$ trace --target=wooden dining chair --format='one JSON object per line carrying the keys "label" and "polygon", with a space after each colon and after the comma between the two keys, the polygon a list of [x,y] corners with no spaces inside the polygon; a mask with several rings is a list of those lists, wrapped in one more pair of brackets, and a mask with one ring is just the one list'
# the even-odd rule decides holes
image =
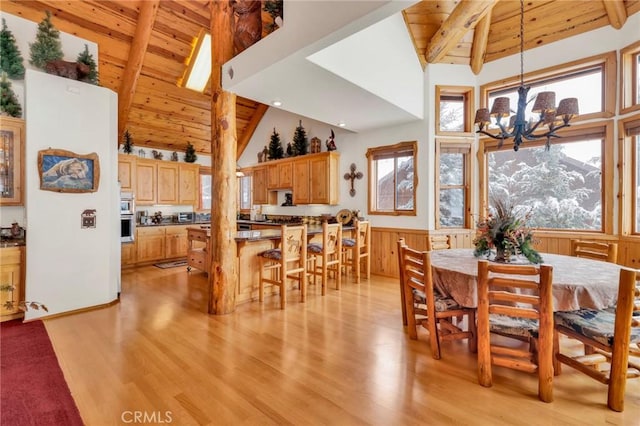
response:
{"label": "wooden dining chair", "polygon": [[[428,330],[433,359],[441,359],[440,342],[445,340],[468,339],[469,351],[476,352],[475,310],[471,308],[463,308],[451,298],[442,295],[434,288],[430,258],[430,253],[426,251],[421,252],[409,248],[405,243],[404,239],[400,239],[397,244],[398,248],[401,285],[401,300],[404,304],[402,312],[406,314],[409,337],[413,340],[417,339],[417,325],[419,324]],[[459,316],[467,316],[467,330],[463,330],[450,320]]]}
{"label": "wooden dining chair", "polygon": [[613,263],[617,263],[618,249],[617,243],[597,241],[590,241],[574,239],[571,242],[571,255],[573,256],[605,261]]}
{"label": "wooden dining chair", "polygon": [[[481,385],[487,387],[492,386],[492,364],[531,373],[538,372],[538,398],[545,402],[553,402],[553,343],[554,345],[552,282],[552,267],[548,265],[517,265],[501,264],[478,260],[478,378]],[[517,336],[527,340],[532,344],[525,349],[501,343],[505,339]],[[500,338],[490,339],[493,333],[499,334]]]}
{"label": "wooden dining chair", "polygon": [[369,279],[371,267],[370,248],[370,241],[371,233],[369,221],[364,221],[354,220],[354,238],[342,238],[342,254],[343,252],[342,266],[347,269],[351,268],[355,275],[355,279],[356,283],[360,283],[361,275],[362,262],[365,261],[365,270],[366,278]]}
{"label": "wooden dining chair", "polygon": [[341,285],[342,247],[342,223],[329,224],[327,221],[323,222],[322,243],[309,243],[307,247],[309,261],[311,265],[308,272],[312,275],[314,284],[316,284],[316,277],[321,276],[322,295],[326,295],[326,288],[328,277],[330,271],[334,272],[336,283],[336,289],[339,290]]}
{"label": "wooden dining chair", "polygon": [[450,239],[448,235],[429,235],[429,251],[441,250],[450,249],[451,247],[450,243]]}
{"label": "wooden dining chair", "polygon": [[[624,410],[625,387],[627,379],[640,377],[640,363],[630,358],[630,345],[639,345],[640,339],[640,271],[622,268],[620,272],[617,302],[615,310],[607,309],[602,310],[584,309],[576,311],[556,312],[554,316],[556,333],[578,340],[587,348],[595,348],[594,352],[579,356],[565,354],[559,351],[556,355],[556,359],[608,386],[607,406],[612,410],[620,412]],[[559,340],[555,346],[559,349]],[[559,375],[559,364],[556,369]]]}
{"label": "wooden dining chair", "polygon": [[286,299],[287,281],[291,279],[298,281],[301,294],[300,299],[303,303],[306,298],[307,270],[307,225],[291,226],[281,225],[281,238],[280,247],[261,252],[257,255],[260,262],[259,273],[259,301],[263,302],[265,284],[271,284],[279,287],[280,303],[280,308],[285,310],[286,304]]}

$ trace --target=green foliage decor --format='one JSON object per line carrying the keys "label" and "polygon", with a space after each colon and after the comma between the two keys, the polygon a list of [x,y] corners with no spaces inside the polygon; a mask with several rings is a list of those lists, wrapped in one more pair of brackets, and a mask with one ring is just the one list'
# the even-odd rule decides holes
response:
{"label": "green foliage decor", "polygon": [[273,133],[271,136],[269,147],[268,149],[269,153],[269,159],[280,159],[284,157],[284,151],[281,142],[280,137],[275,128],[274,127]]}
{"label": "green foliage decor", "polygon": [[83,81],[96,85],[99,85],[99,78],[97,69],[97,65],[94,59],[92,54],[89,52],[87,43],[85,45],[84,51],[79,54],[77,58],[76,62],[86,64],[89,68],[89,73]]}
{"label": "green foliage decor", "polygon": [[133,143],[132,138],[130,133],[127,128],[123,136],[123,152],[129,154],[131,154],[133,149]]}
{"label": "green foliage decor", "polygon": [[308,150],[308,139],[304,128],[300,119],[299,125],[295,130],[293,141],[293,153],[295,156],[299,155],[303,155],[307,154]]}
{"label": "green foliage decor", "polygon": [[14,36],[7,26],[5,19],[2,19],[2,28],[0,31],[0,72],[6,72],[10,79],[24,79],[25,69],[23,63],[23,59]]}
{"label": "green foliage decor", "polygon": [[13,117],[18,117],[18,118],[22,116],[22,108],[14,92],[13,93],[11,82],[7,79],[7,74],[3,72],[0,81],[0,111],[3,113]]}
{"label": "green foliage decor", "polygon": [[35,42],[29,44],[30,48],[30,64],[41,69],[45,69],[47,62],[54,60],[59,60],[63,59],[63,54],[61,44],[59,31],[53,25],[51,21],[51,12],[47,11],[44,19],[39,23]]}
{"label": "green foliage decor", "polygon": [[192,163],[196,161],[197,157],[196,152],[194,146],[190,143],[188,143],[187,146],[184,158],[185,162]]}
{"label": "green foliage decor", "polygon": [[530,219],[531,211],[523,211],[523,209],[517,209],[507,201],[500,199],[494,199],[493,212],[489,214],[487,218],[480,220],[477,224],[479,235],[472,241],[475,247],[474,257],[489,256],[494,248],[497,253],[493,261],[509,263],[512,256],[523,255],[529,262],[537,264],[542,263],[542,258],[538,252],[533,249],[533,232],[527,225]]}

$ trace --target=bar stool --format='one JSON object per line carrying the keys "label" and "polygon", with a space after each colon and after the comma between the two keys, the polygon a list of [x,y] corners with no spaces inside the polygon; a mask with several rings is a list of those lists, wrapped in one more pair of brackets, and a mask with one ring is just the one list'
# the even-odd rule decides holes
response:
{"label": "bar stool", "polygon": [[260,262],[259,277],[259,301],[263,302],[264,283],[279,286],[280,300],[280,308],[285,310],[286,302],[286,285],[287,279],[293,279],[299,281],[301,294],[301,302],[305,302],[306,296],[307,272],[307,225],[290,226],[281,225],[281,239],[280,248],[271,249],[258,253],[258,258]]}
{"label": "bar stool", "polygon": [[[307,246],[308,256],[311,266],[308,272],[313,275],[313,281],[315,286],[317,277],[321,276],[322,296],[326,294],[326,286],[329,270],[333,271],[336,279],[336,289],[340,290],[341,280],[342,250],[342,223],[329,224],[327,221],[323,222],[322,243],[309,243]],[[320,264],[317,263],[320,259]]]}
{"label": "bar stool", "polygon": [[366,260],[365,268],[366,278],[369,279],[371,262],[370,257],[370,225],[369,221],[362,221],[354,220],[354,226],[355,238],[342,238],[342,251],[343,255],[342,264],[343,267],[351,267],[355,273],[355,277],[356,283],[360,283],[361,273],[361,261]]}

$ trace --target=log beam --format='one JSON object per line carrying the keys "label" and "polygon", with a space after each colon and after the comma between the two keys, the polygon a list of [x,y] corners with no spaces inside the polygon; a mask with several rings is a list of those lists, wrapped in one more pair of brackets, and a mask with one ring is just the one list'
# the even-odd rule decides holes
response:
{"label": "log beam", "polygon": [[118,144],[120,143],[126,127],[138,80],[142,69],[143,61],[149,42],[153,27],[159,7],[159,0],[152,0],[140,2],[140,10],[134,36],[130,48],[127,63],[122,75],[122,82],[119,89],[118,96]]}
{"label": "log beam", "polygon": [[462,0],[432,38],[427,47],[425,56],[428,63],[435,63],[442,59],[463,37],[468,31],[474,27],[477,22],[483,18],[486,13],[491,10],[498,0]]}
{"label": "log beam", "polygon": [[259,103],[257,106],[255,111],[252,116],[250,121],[247,125],[241,137],[238,141],[237,146],[237,158],[239,158],[248,144],[258,125],[269,107],[265,104]]}
{"label": "log beam", "polygon": [[486,52],[489,32],[491,22],[492,10],[489,10],[485,16],[479,21],[475,28],[474,33],[473,44],[471,50],[471,54],[470,63],[472,71],[475,75],[478,75],[482,69]]}
{"label": "log beam", "polygon": [[211,136],[212,200],[211,227],[209,284],[210,288],[208,310],[210,314],[225,314],[233,312],[235,308],[235,299],[238,279],[237,260],[237,246],[233,237],[236,232],[236,195],[237,191],[236,164],[237,143],[236,126],[236,95],[222,89],[222,65],[233,57],[233,10],[230,1],[210,1],[209,5],[211,9],[211,19],[210,26],[212,45],[211,89],[212,93],[211,124]]}
{"label": "log beam", "polygon": [[603,4],[607,13],[610,24],[616,29],[619,29],[623,27],[627,19],[627,13],[624,2],[623,0],[603,0]]}

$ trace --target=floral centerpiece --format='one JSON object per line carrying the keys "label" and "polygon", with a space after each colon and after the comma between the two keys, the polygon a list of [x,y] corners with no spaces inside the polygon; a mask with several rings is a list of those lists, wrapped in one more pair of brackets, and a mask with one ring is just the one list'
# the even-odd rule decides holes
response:
{"label": "floral centerpiece", "polygon": [[531,210],[516,209],[513,205],[501,199],[495,199],[492,211],[486,219],[480,220],[477,224],[479,233],[473,242],[475,247],[474,256],[479,257],[484,255],[489,256],[494,249],[496,254],[493,261],[506,263],[510,262],[514,256],[523,256],[532,263],[542,263],[542,257],[533,247],[533,232],[527,225],[531,214]]}

